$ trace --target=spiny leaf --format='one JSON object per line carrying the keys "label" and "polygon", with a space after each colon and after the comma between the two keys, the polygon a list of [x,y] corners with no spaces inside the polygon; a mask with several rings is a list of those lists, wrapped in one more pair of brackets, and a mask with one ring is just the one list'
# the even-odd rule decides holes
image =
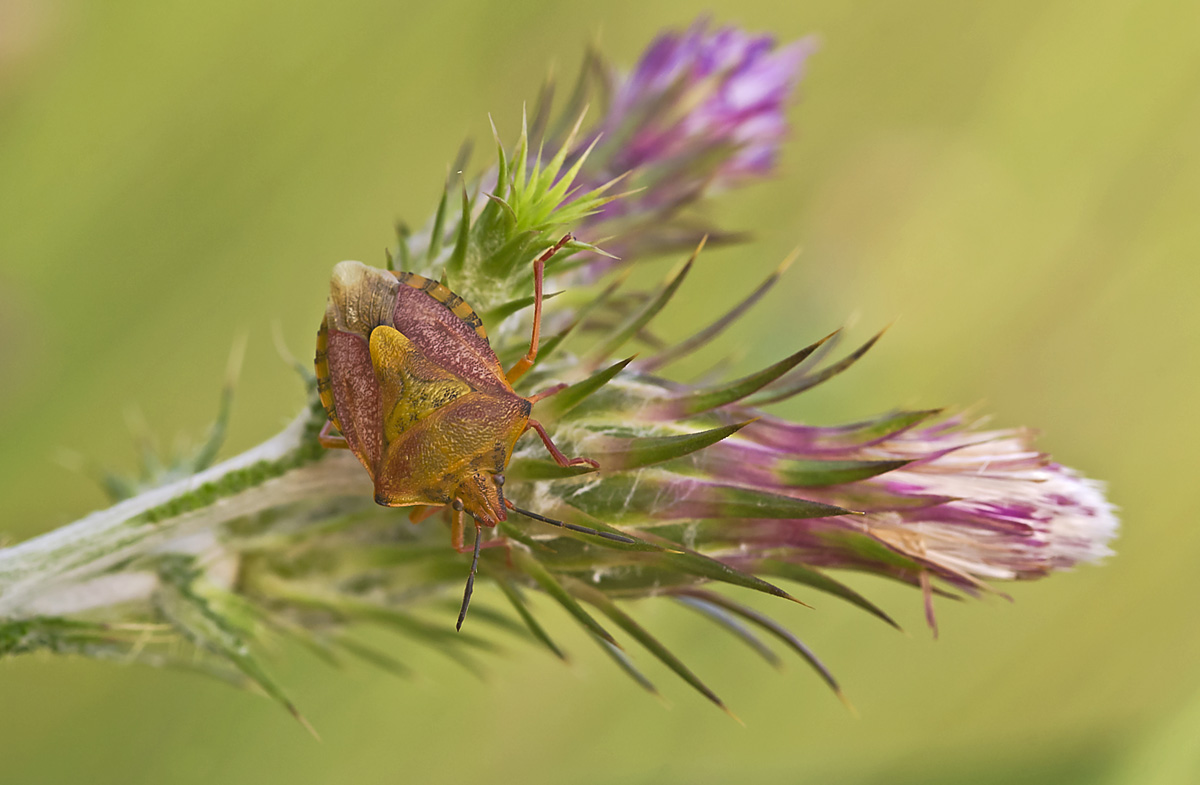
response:
{"label": "spiny leaf", "polygon": [[534,102],[534,119],[530,131],[531,137],[541,145],[545,138],[545,132],[551,116],[555,89],[555,81],[552,75],[548,74],[542,85]]}
{"label": "spiny leaf", "polygon": [[864,446],[895,436],[902,432],[912,428],[924,421],[942,413],[943,409],[932,409],[928,410],[903,411],[880,418],[867,424],[848,428],[852,433],[855,445]]}
{"label": "spiny leaf", "polygon": [[842,583],[831,578],[815,569],[801,565],[772,559],[768,559],[756,563],[755,572],[794,581],[843,599],[870,613],[896,629],[901,630],[900,626],[884,611],[857,592]]}
{"label": "spiny leaf", "polygon": [[591,617],[549,571],[533,557],[522,550],[513,549],[513,559],[517,566],[528,575],[572,616],[583,626],[593,634],[618,648],[622,648],[604,628]]}
{"label": "spiny leaf", "polygon": [[[629,551],[659,553],[680,553],[681,551],[668,543],[663,544],[662,538],[656,538],[655,543],[645,540],[628,531],[618,529],[599,519],[595,518],[572,506],[563,504],[555,507],[551,512],[564,523],[618,536],[624,540],[616,540],[565,528],[556,529],[562,537],[592,546],[599,546],[616,551]],[[561,541],[555,541],[555,552],[562,548]]]}
{"label": "spiny leaf", "polygon": [[484,651],[494,651],[498,648],[494,643],[468,632],[460,632],[428,622],[395,607],[382,605],[344,594],[316,594],[293,581],[273,576],[260,576],[256,587],[278,601],[283,601],[301,608],[315,608],[327,611],[349,620],[366,621],[383,624],[411,639],[424,643],[455,660],[477,675],[479,670],[476,662],[459,649],[464,645]]}
{"label": "spiny leaf", "polygon": [[697,391],[671,397],[655,405],[651,415],[665,419],[675,419],[708,411],[747,397],[779,378],[804,360],[833,335],[832,334],[763,370],[721,386]]}
{"label": "spiny leaf", "polygon": [[403,678],[409,678],[413,677],[413,670],[389,654],[354,639],[346,635],[341,635],[336,638],[337,644],[348,652],[371,665],[391,674]]}
{"label": "spiny leaf", "polygon": [[706,602],[696,597],[678,595],[674,598],[682,604],[700,613],[732,634],[737,638],[745,643],[772,666],[778,669],[782,667],[782,660],[751,631],[730,613],[719,607]]}
{"label": "spiny leaf", "polygon": [[224,442],[231,413],[235,388],[245,353],[246,341],[243,335],[235,344],[228,361],[225,384],[223,385],[216,419],[210,429],[208,437],[191,462],[191,469],[194,474],[211,466]]}
{"label": "spiny leaf", "polygon": [[497,159],[497,180],[495,197],[500,200],[504,200],[511,191],[509,180],[509,163],[505,152],[504,145],[501,139],[493,117],[489,113],[488,117],[496,147]]}
{"label": "spiny leaf", "polygon": [[610,381],[626,367],[635,357],[630,357],[594,373],[586,379],[569,386],[539,404],[539,416],[549,419],[559,418],[582,402]]}
{"label": "spiny leaf", "polygon": [[642,645],[673,672],[717,706],[729,714],[729,710],[716,694],[709,688],[672,652],[604,594],[579,581],[571,580],[567,585],[575,595],[596,607],[627,633]]}
{"label": "spiny leaf", "polygon": [[750,424],[752,420],[695,433],[669,436],[651,437],[623,440],[619,448],[592,453],[591,457],[598,461],[604,471],[620,471],[642,468],[684,456],[719,442]]}
{"label": "spiny leaf", "polygon": [[[677,546],[676,552],[657,555],[645,555],[637,557],[642,562],[663,567],[669,571],[677,571],[715,581],[727,583],[791,601],[806,607],[811,607],[779,587],[750,573],[738,569],[728,564],[695,551]],[[646,538],[653,542],[655,538],[651,535]]]}
{"label": "spiny leaf", "polygon": [[346,597],[338,597],[325,600],[314,599],[312,604],[317,605],[324,603],[327,608],[344,614],[350,618],[383,623],[411,638],[425,642],[439,648],[457,643],[485,651],[497,651],[497,645],[489,640],[470,633],[463,633],[422,620],[414,615],[391,606],[386,606]]}
{"label": "spiny leaf", "polygon": [[739,518],[802,519],[853,514],[849,510],[824,503],[766,492],[752,488],[706,481],[649,468],[635,474],[608,476],[603,483],[557,488],[553,492],[563,493],[569,503],[598,518],[616,523],[626,519],[643,520],[647,518],[670,519]]}
{"label": "spiny leaf", "polygon": [[[400,264],[399,270],[403,271],[407,271],[411,270],[411,253],[409,245],[411,231],[407,224],[401,222],[396,223],[397,247],[397,252]],[[388,256],[389,263],[388,268],[390,270],[394,269],[394,261],[389,253]]]}
{"label": "spiny leaf", "polygon": [[471,202],[464,183],[461,190],[461,210],[460,219],[456,235],[456,242],[450,257],[446,262],[445,269],[454,274],[459,273],[465,265],[471,236]]}
{"label": "spiny leaf", "polygon": [[426,256],[426,264],[431,264],[436,261],[440,253],[444,237],[445,221],[449,198],[449,187],[444,187],[442,196],[435,214],[433,225],[430,235]]}
{"label": "spiny leaf", "polygon": [[163,578],[157,596],[158,607],[163,616],[192,644],[225,658],[267,695],[282,706],[313,735],[317,735],[315,730],[255,658],[239,633],[229,625],[227,621],[213,610],[205,599],[195,594],[191,586],[191,575],[188,569],[168,566],[159,572]]}
{"label": "spiny leaf", "polygon": [[853,482],[880,475],[905,466],[912,461],[902,459],[870,461],[864,460],[802,460],[784,459],[775,463],[774,472],[781,483],[794,487],[823,487]]}
{"label": "spiny leaf", "polygon": [[783,382],[747,399],[746,404],[752,406],[760,406],[786,399],[809,389],[836,376],[859,360],[884,334],[885,328],[844,359],[818,372],[810,374],[802,374],[798,379]]}
{"label": "spiny leaf", "polygon": [[568,127],[588,106],[590,101],[594,103],[599,102],[601,109],[606,105],[611,90],[609,66],[594,45],[589,45],[584,55],[576,81],[572,88],[572,92],[562,108],[550,136],[554,138],[561,137],[566,131]]}
{"label": "spiny leaf", "polygon": [[516,587],[509,581],[494,571],[485,568],[485,572],[492,578],[525,624],[534,638],[547,647],[555,656],[564,661],[568,661],[568,657],[550,637],[533,615]]}
{"label": "spiny leaf", "polygon": [[[496,325],[513,314],[534,304],[536,296],[530,295],[507,301],[479,314],[484,325]],[[548,301],[562,294],[562,292],[551,292],[543,295],[543,302]],[[541,349],[538,350],[540,357]]]}
{"label": "spiny leaf", "polygon": [[716,593],[700,589],[689,589],[679,589],[677,593],[698,598],[736,614],[761,627],[783,642],[805,660],[814,669],[845,705],[853,711],[853,707],[831,673],[809,648],[787,629],[769,617]]}
{"label": "spiny leaf", "polygon": [[694,264],[697,255],[703,247],[703,241],[686,263],[671,277],[655,298],[647,302],[644,307],[632,315],[606,340],[591,353],[591,365],[597,365],[612,354],[637,333],[657,315],[675,293]]}
{"label": "spiny leaf", "polygon": [[567,466],[561,466],[550,460],[535,458],[513,458],[504,472],[509,479],[532,482],[547,480],[565,479],[595,472],[593,468],[587,465]]}
{"label": "spiny leaf", "polygon": [[798,250],[788,256],[771,275],[745,299],[716,321],[686,340],[638,364],[638,371],[652,372],[691,353],[706,344],[722,332],[760,300],[778,281],[799,254]]}
{"label": "spiny leaf", "polygon": [[621,669],[643,688],[656,697],[661,697],[656,687],[633,663],[631,659],[625,652],[609,641],[594,634],[589,635],[617,664]]}

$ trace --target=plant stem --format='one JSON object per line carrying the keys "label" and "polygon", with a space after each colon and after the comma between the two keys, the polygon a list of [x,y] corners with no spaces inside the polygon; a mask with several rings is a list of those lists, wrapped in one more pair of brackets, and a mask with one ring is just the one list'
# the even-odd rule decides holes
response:
{"label": "plant stem", "polygon": [[314,497],[370,494],[369,479],[349,452],[323,450],[316,442],[314,426],[321,425],[310,408],[301,413],[279,434],[239,455],[195,475],[147,491],[60,528],[10,548],[0,549],[0,619],[9,620],[43,616],[59,616],[149,597],[158,584],[144,557],[156,554],[205,552],[219,544],[220,528],[229,521]]}

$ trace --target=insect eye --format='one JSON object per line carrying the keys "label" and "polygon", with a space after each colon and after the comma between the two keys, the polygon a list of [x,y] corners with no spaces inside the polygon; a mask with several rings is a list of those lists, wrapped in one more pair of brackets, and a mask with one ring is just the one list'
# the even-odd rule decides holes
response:
{"label": "insect eye", "polygon": [[451,507],[456,511],[462,511],[464,508],[464,504],[462,500],[457,498],[452,501]]}
{"label": "insect eye", "polygon": [[498,486],[503,486],[505,482],[505,476],[498,473],[494,475],[494,483]]}

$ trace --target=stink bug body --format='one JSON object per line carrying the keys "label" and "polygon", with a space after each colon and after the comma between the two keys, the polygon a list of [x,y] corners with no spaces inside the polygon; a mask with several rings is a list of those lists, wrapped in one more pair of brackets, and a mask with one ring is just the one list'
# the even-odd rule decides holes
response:
{"label": "stink bug body", "polygon": [[559,386],[526,398],[515,392],[512,385],[536,360],[539,339],[544,263],[571,239],[570,234],[534,261],[535,309],[529,352],[505,373],[489,343],[482,321],[467,302],[438,282],[410,273],[385,271],[356,262],[340,262],[334,269],[326,313],[318,334],[315,362],[318,390],[329,420],[319,436],[322,446],[352,450],[373,479],[376,503],[388,507],[452,508],[452,545],[463,553],[463,513],[473,517],[476,529],[472,564],[458,624],[465,618],[476,572],[483,526],[494,527],[512,510],[549,523],[626,542],[633,540],[529,514],[504,498],[504,472],[517,440],[529,429],[536,431],[559,466],[599,465],[589,458],[565,458],[538,421],[530,418],[534,402],[559,390]]}

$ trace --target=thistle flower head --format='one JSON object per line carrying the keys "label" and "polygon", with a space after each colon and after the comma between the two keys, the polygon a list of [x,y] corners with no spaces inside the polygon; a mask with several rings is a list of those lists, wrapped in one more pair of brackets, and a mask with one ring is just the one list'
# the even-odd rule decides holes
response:
{"label": "thistle flower head", "polygon": [[791,93],[801,76],[803,63],[813,48],[809,40],[778,48],[770,35],[751,35],[730,26],[710,32],[708,20],[700,20],[684,32],[666,32],[653,42],[631,73],[617,85],[613,104],[601,128],[613,141],[608,166],[618,172],[649,168],[671,179],[651,191],[649,205],[695,196],[696,190],[710,184],[720,186],[771,172],[786,130],[785,108]]}
{"label": "thistle flower head", "polygon": [[[688,666],[631,615],[620,601],[657,595],[681,602],[777,662],[760,634],[780,641],[840,692],[831,674],[802,642],[776,621],[711,588],[716,582],[792,600],[796,591],[827,592],[895,626],[889,614],[829,573],[837,569],[865,570],[921,587],[931,625],[934,593],[978,595],[992,581],[1035,577],[1105,556],[1117,522],[1098,485],[1032,449],[1026,431],[983,431],[964,417],[904,410],[841,426],[810,426],[769,415],[761,408],[801,394],[851,368],[879,337],[835,360],[836,336],[814,341],[761,370],[735,379],[694,386],[669,379],[667,368],[723,331],[774,286],[782,267],[723,315],[678,344],[667,346],[653,336],[654,319],[681,292],[709,234],[721,235],[680,212],[714,186],[734,184],[768,172],[784,128],[782,111],[809,48],[700,24],[662,36],[614,91],[612,105],[594,128],[579,128],[579,101],[586,100],[588,78],[552,127],[546,102],[511,147],[497,141],[497,166],[474,183],[448,182],[432,221],[419,233],[404,231],[386,266],[443,282],[445,307],[473,306],[505,368],[528,352],[534,259],[570,230],[619,250],[626,265],[688,242],[693,252],[656,287],[638,288],[609,270],[597,245],[573,240],[546,263],[546,273],[565,293],[546,302],[548,317],[535,365],[515,386],[565,453],[592,458],[601,467],[555,463],[535,439],[520,440],[505,469],[504,497],[536,514],[500,521],[493,531],[504,545],[479,554],[481,585],[467,630],[453,632],[453,607],[470,559],[447,546],[448,510],[430,508],[433,520],[414,528],[400,511],[375,505],[370,480],[354,455],[322,448],[318,434],[327,421],[309,372],[310,406],[287,430],[264,445],[186,479],[149,490],[51,535],[0,552],[0,654],[45,649],[205,667],[230,680],[254,683],[291,708],[247,643],[273,633],[294,636],[328,659],[354,655],[404,674],[403,654],[371,648],[354,635],[361,623],[385,624],[413,642],[430,645],[474,667],[470,652],[491,647],[484,626],[515,628],[562,657],[525,598],[529,591],[543,591],[637,682],[653,690],[611,630],[637,642],[695,689],[724,706]],[[627,172],[638,190],[617,200],[614,179]],[[591,59],[584,73],[603,83],[608,72]],[[564,384],[552,398],[533,393]]]}

